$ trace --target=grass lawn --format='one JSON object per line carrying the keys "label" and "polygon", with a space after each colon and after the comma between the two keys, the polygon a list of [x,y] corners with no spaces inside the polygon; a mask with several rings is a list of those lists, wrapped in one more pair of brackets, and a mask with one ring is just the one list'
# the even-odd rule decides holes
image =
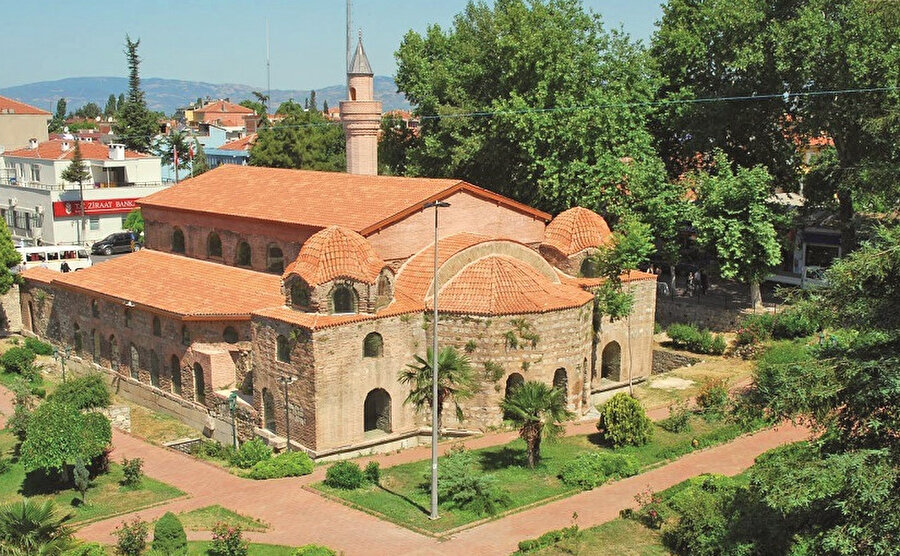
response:
{"label": "grass lawn", "polygon": [[582,531],[578,538],[562,540],[553,546],[531,553],[536,556],[544,556],[570,554],[576,554],[580,556],[604,556],[608,555],[627,556],[665,556],[671,553],[662,544],[660,531],[650,529],[634,520],[619,518],[610,522]]}
{"label": "grass lawn", "polygon": [[[542,461],[534,471],[526,468],[524,440],[516,440],[504,446],[497,446],[474,451],[479,469],[494,476],[499,484],[508,492],[512,501],[508,509],[516,509],[557,496],[570,494],[578,490],[562,483],[557,476],[562,466],[582,452],[610,449],[600,447],[598,434],[563,437],[556,442],[542,444]],[[482,519],[471,511],[443,509],[439,520],[433,521],[428,518],[430,497],[425,489],[430,471],[430,459],[383,469],[381,485],[371,485],[352,491],[333,489],[320,482],[312,487],[402,525],[439,533]],[[696,416],[691,419],[691,431],[675,434],[654,425],[654,436],[650,445],[621,448],[615,452],[632,455],[644,469],[693,451],[692,441],[697,438],[700,448],[728,441],[740,435],[742,431],[737,425],[723,422],[711,424]]]}
{"label": "grass lawn", "polygon": [[201,531],[211,531],[217,523],[224,523],[230,526],[238,526],[245,531],[264,531],[268,529],[268,525],[260,520],[234,512],[219,505],[213,505],[178,514],[179,519],[186,530]]}
{"label": "grass lawn", "polygon": [[[252,556],[290,556],[296,551],[294,547],[279,545],[249,543],[249,554]],[[208,541],[188,541],[188,556],[207,556],[211,543]]]}
{"label": "grass lawn", "polygon": [[57,490],[56,486],[34,476],[26,474],[23,466],[13,457],[16,439],[9,431],[4,430],[0,432],[0,453],[5,458],[13,459],[11,467],[0,476],[0,505],[19,500],[24,496],[39,501],[50,499],[63,511],[70,511],[73,515],[73,522],[78,522],[106,517],[143,508],[185,494],[176,488],[152,479],[145,477],[139,489],[129,489],[121,487],[118,482],[123,478],[121,466],[111,462],[109,472],[93,480],[86,496],[87,504],[82,506],[80,494],[73,489]]}
{"label": "grass lawn", "polygon": [[161,445],[166,442],[184,438],[195,438],[201,436],[199,432],[185,425],[173,417],[151,410],[117,396],[113,397],[113,405],[126,405],[130,408],[131,424],[131,433],[154,444]]}

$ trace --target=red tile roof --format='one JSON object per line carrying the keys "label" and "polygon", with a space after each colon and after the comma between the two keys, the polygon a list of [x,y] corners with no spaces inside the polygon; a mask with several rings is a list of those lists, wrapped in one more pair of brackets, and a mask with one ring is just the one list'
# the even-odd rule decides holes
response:
{"label": "red tile roof", "polygon": [[6,97],[0,96],[0,114],[15,114],[40,115],[53,116],[50,112],[32,106]]}
{"label": "red tile roof", "polygon": [[[434,252],[433,243],[405,262],[398,271],[395,281],[395,299],[402,299],[421,309],[424,305],[424,298],[433,282],[433,264]],[[443,265],[450,257],[463,250],[477,244],[493,240],[486,236],[468,233],[459,233],[438,240],[438,266]]]}
{"label": "red tile roof", "polygon": [[[67,140],[56,139],[40,143],[36,149],[23,148],[7,152],[3,156],[51,160],[71,160],[74,154],[76,140]],[[87,160],[109,160],[109,147],[98,142],[79,141],[83,158]],[[148,155],[132,151],[126,149],[125,154],[126,159],[148,158]],[[70,144],[69,150],[63,151],[62,145],[65,141]]]}
{"label": "red tile roof", "polygon": [[[251,312],[257,309],[284,304],[279,276],[189,258],[150,250],[142,250],[75,272],[55,275],[52,285],[122,302],[131,301],[137,306],[170,314],[188,320],[209,320],[235,318],[248,319]],[[31,279],[30,270],[23,275]]]}
{"label": "red tile roof", "polygon": [[289,265],[283,275],[283,279],[293,274],[300,276],[312,287],[337,278],[346,278],[374,285],[381,270],[385,267],[385,263],[379,258],[371,244],[363,237],[354,231],[338,226],[330,226],[313,235],[304,243],[296,260]]}
{"label": "red tile roof", "polygon": [[20,274],[22,277],[33,281],[49,285],[53,280],[59,277],[62,273],[50,269],[38,266],[28,268]]}
{"label": "red tile roof", "polygon": [[[466,266],[440,289],[438,299],[439,312],[492,316],[533,313],[540,313],[582,306],[592,301],[594,295],[577,287],[560,283],[553,283],[527,263],[507,256],[491,255],[480,259]],[[433,309],[433,302],[430,298],[426,303],[427,309]]]}
{"label": "red tile roof", "polygon": [[554,218],[546,228],[544,240],[542,246],[552,247],[567,257],[586,249],[603,245],[610,239],[611,232],[606,222],[601,216],[590,210],[580,207],[575,207],[561,213]]}
{"label": "red tile roof", "polygon": [[224,144],[217,148],[221,150],[233,150],[237,151],[242,150],[249,150],[252,145],[256,142],[257,136],[256,132],[241,138]]}
{"label": "red tile roof", "polygon": [[424,203],[446,197],[462,190],[541,220],[550,220],[548,214],[457,179],[441,179],[355,175],[343,173],[309,171],[233,165],[223,165],[196,177],[144,198],[139,203],[144,206],[198,213],[221,215],[322,228],[333,225],[346,227],[365,236],[421,210]]}
{"label": "red tile roof", "polygon": [[255,115],[255,111],[246,107],[226,101],[216,101],[194,110],[195,117],[199,122],[212,123],[228,127],[243,127],[245,124],[245,116]]}

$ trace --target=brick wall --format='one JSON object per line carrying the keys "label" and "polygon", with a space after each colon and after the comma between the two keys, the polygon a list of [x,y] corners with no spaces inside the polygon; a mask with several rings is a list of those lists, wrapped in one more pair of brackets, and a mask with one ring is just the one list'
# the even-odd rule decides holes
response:
{"label": "brick wall", "polygon": [[659,296],[656,311],[656,322],[665,328],[674,323],[688,323],[717,332],[729,332],[738,329],[744,317],[754,313],[753,308],[743,308],[721,304],[704,304],[693,298],[679,298],[673,299],[667,296]]}

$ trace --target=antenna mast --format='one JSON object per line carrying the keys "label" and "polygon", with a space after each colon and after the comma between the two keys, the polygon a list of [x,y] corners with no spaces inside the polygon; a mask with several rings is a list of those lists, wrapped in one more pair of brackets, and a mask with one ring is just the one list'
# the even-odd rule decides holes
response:
{"label": "antenna mast", "polygon": [[348,72],[350,68],[351,58],[351,50],[352,46],[351,41],[352,19],[351,11],[352,5],[352,0],[347,0],[346,5],[346,67]]}
{"label": "antenna mast", "polygon": [[270,52],[269,29],[269,21],[266,17],[266,59],[267,81],[267,88],[266,109],[267,115],[271,105],[271,94],[270,71]]}

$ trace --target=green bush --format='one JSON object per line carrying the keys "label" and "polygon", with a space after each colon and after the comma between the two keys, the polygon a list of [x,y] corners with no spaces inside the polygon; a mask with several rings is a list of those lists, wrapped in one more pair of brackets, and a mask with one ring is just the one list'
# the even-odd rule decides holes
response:
{"label": "green bush", "polygon": [[121,483],[123,486],[131,488],[138,488],[140,485],[144,474],[142,469],[143,465],[143,460],[140,458],[135,458],[131,459],[123,458],[122,464],[123,476]]}
{"label": "green bush", "polygon": [[132,522],[123,522],[120,527],[116,529],[114,533],[117,538],[116,550],[117,554],[124,556],[139,556],[146,550],[146,541],[148,533],[148,523],[136,517]]}
{"label": "green bush", "polygon": [[535,539],[520,541],[518,545],[518,554],[525,554],[538,551],[544,548],[552,546],[566,539],[576,539],[582,534],[576,524],[566,528],[550,531]]}
{"label": "green bush", "polygon": [[361,487],[365,482],[365,477],[363,472],[357,463],[348,461],[341,461],[332,465],[326,472],[325,484],[331,487],[346,490],[353,490]]}
{"label": "green bush", "polygon": [[663,543],[676,555],[709,556],[722,554],[729,531],[730,515],[732,511],[732,504],[738,488],[733,480],[727,477],[705,475],[689,481],[687,486],[676,493],[669,499],[668,505],[678,516],[677,523],[663,534]]}
{"label": "green bush", "polygon": [[35,354],[27,348],[23,347],[13,347],[4,352],[0,357],[0,365],[5,372],[13,374],[18,374],[28,379],[30,379],[37,374],[34,368]]}
{"label": "green bush", "polygon": [[294,552],[292,556],[336,556],[336,552],[324,546],[312,544],[308,544],[297,548]]}
{"label": "green bush", "polygon": [[250,469],[260,462],[271,459],[272,453],[272,449],[257,438],[255,438],[240,445],[237,451],[233,453],[231,460],[232,464],[243,469]]}
{"label": "green bush", "polygon": [[90,374],[69,380],[58,387],[51,396],[51,400],[67,404],[82,410],[86,409],[108,407],[112,401],[109,389],[102,376],[98,374]]}
{"label": "green bush", "polygon": [[187,540],[185,531],[182,524],[176,515],[171,512],[166,512],[156,523],[154,528],[153,539],[151,546],[154,551],[170,556],[179,556],[187,553]]}
{"label": "green bush", "polygon": [[703,354],[720,355],[724,353],[727,346],[723,335],[713,335],[708,329],[700,330],[692,324],[671,324],[667,330],[667,334],[675,347],[696,353]]}
{"label": "green bush", "polygon": [[94,542],[87,542],[79,545],[62,553],[62,556],[107,556],[108,554],[104,545]]}
{"label": "green bush", "polygon": [[54,351],[53,346],[36,338],[30,337],[26,337],[23,345],[37,355],[42,355],[46,356],[53,355]]}
{"label": "green bush", "polygon": [[695,401],[702,411],[702,415],[708,420],[717,420],[722,418],[726,414],[729,401],[729,393],[727,383],[724,379],[711,379],[706,381],[702,384]]}
{"label": "green bush", "polygon": [[640,466],[632,456],[597,451],[581,453],[562,467],[559,477],[566,485],[580,488],[584,490],[589,490],[601,485],[610,479],[633,476],[639,472]]}
{"label": "green bush", "polygon": [[377,485],[380,482],[381,472],[379,463],[376,461],[370,461],[366,466],[364,470],[364,474],[367,482]]}
{"label": "green bush", "polygon": [[642,404],[624,392],[615,395],[600,408],[600,418],[597,427],[601,437],[605,442],[614,447],[629,445],[640,446],[646,444],[652,436],[652,423],[646,415]]}
{"label": "green bush", "polygon": [[743,320],[737,334],[737,341],[738,345],[750,345],[762,342],[771,339],[774,325],[774,315],[767,313],[759,313],[746,316]]}
{"label": "green bush", "polygon": [[12,463],[10,459],[0,456],[0,475],[2,475],[9,471],[12,467]]}
{"label": "green bush", "polygon": [[32,387],[30,391],[32,395],[38,398],[42,399],[46,397],[46,388],[43,386],[37,385]]}
{"label": "green bush", "polygon": [[233,527],[223,523],[217,523],[213,529],[213,535],[208,552],[211,556],[247,556],[249,553],[249,547],[247,542],[243,537],[243,533],[241,527]]}
{"label": "green bush", "polygon": [[792,339],[810,336],[814,334],[820,330],[820,326],[809,313],[809,311],[799,307],[791,307],[775,317],[771,336],[775,339]]}
{"label": "green bush", "polygon": [[190,453],[196,457],[204,459],[216,459],[231,462],[234,457],[235,451],[232,446],[227,446],[213,440],[202,439],[197,443],[192,445]]}
{"label": "green bush", "polygon": [[252,479],[259,480],[298,476],[306,475],[312,472],[314,465],[309,456],[303,452],[294,451],[292,452],[284,452],[272,458],[258,462],[250,471],[247,476]]}
{"label": "green bush", "polygon": [[453,449],[445,458],[439,469],[438,494],[443,506],[471,511],[478,515],[494,515],[511,502],[510,496],[498,486],[494,477],[475,469],[474,455],[469,450],[461,449]]}
{"label": "green bush", "polygon": [[665,419],[659,422],[659,426],[668,432],[677,433],[685,432],[691,429],[690,421],[691,413],[689,409],[687,399],[679,402],[669,405],[669,416]]}

